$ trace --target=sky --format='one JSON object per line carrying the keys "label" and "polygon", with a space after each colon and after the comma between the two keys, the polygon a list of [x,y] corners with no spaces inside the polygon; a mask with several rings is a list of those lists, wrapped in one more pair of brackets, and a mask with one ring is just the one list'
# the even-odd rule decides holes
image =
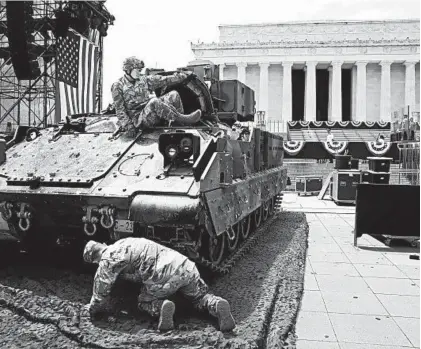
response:
{"label": "sky", "polygon": [[218,42],[219,33],[218,26],[228,24],[277,23],[293,21],[332,20],[375,20],[420,18],[420,0],[260,0],[256,1],[236,0],[177,0],[146,1],[142,0],[107,0],[105,6],[116,19],[113,26],[108,29],[108,35],[104,39],[104,58],[103,62],[104,80],[104,91],[103,106],[106,107],[111,101],[111,84],[123,75],[122,64],[125,57],[136,56],[145,61],[146,67],[172,70],[184,66],[194,58],[191,48],[191,42]]}

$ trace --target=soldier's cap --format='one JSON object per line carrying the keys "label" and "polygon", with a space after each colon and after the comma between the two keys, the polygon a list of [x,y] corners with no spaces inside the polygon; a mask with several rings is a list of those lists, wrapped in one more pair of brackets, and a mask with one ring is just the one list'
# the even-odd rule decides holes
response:
{"label": "soldier's cap", "polygon": [[93,263],[97,252],[103,249],[107,246],[105,244],[90,240],[86,245],[84,249],[83,256],[84,261],[89,263]]}
{"label": "soldier's cap", "polygon": [[123,63],[123,71],[125,71],[135,69],[142,69],[144,66],[144,62],[136,57],[132,56],[125,59]]}

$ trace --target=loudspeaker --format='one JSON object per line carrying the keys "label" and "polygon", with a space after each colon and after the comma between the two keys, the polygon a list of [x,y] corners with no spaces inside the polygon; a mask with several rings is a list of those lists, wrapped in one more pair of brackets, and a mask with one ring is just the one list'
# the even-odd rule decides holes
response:
{"label": "loudspeaker", "polygon": [[71,16],[69,12],[67,11],[62,11],[62,10],[56,12],[56,17],[54,29],[54,34],[56,38],[60,37],[64,37],[66,36],[69,29],[71,20]]}
{"label": "loudspeaker", "polygon": [[361,172],[357,170],[342,170],[340,171],[334,171],[332,182],[332,192],[331,196],[332,200],[336,203],[354,203],[355,201],[357,186],[361,181]]}
{"label": "loudspeaker", "polygon": [[351,158],[350,163],[350,169],[353,169],[358,170],[359,168],[359,159],[355,159]]}
{"label": "loudspeaker", "polygon": [[340,170],[345,170],[350,169],[351,156],[349,155],[336,155],[335,158],[335,163],[334,168]]}
{"label": "loudspeaker", "polygon": [[11,54],[11,59],[14,69],[16,77],[20,80],[27,80],[39,77],[41,73],[37,59],[31,60],[29,46],[29,42],[32,38],[33,22],[33,7],[32,9],[33,2],[27,1],[23,2],[17,1],[7,1],[6,4],[7,26],[9,46]]}
{"label": "loudspeaker", "polygon": [[369,170],[375,172],[389,172],[390,170],[390,166],[393,159],[394,158],[378,157],[367,157],[367,158],[369,162]]}
{"label": "loudspeaker", "polygon": [[369,171],[363,171],[362,174],[362,183],[381,184],[389,184],[390,178],[390,173],[386,172],[376,172],[368,170]]}

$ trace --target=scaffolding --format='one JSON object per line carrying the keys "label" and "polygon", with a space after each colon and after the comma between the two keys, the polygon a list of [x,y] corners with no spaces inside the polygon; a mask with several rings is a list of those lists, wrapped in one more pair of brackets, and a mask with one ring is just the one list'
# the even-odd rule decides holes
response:
{"label": "scaffolding", "polygon": [[[55,68],[55,55],[56,39],[54,33],[55,19],[57,11],[62,9],[69,2],[61,1],[47,1],[33,1],[32,6],[33,11],[32,18],[34,45],[37,49],[37,60],[40,68],[41,74],[33,80],[19,80],[14,71],[11,59],[11,54],[8,41],[7,30],[6,1],[0,1],[0,132],[8,134],[13,132],[18,125],[42,127],[56,123],[55,116],[56,91]],[[99,66],[95,110],[99,112],[102,107],[102,93],[103,61],[102,57],[103,47],[103,36],[99,34],[97,42],[99,49]],[[84,2],[90,8],[94,2]],[[87,32],[80,34],[89,37]]]}

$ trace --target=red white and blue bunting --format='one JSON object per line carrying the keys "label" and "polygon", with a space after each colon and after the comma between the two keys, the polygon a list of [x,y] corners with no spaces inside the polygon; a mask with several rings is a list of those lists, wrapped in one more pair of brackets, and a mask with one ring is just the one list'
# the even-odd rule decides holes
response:
{"label": "red white and blue bunting", "polygon": [[365,122],[368,127],[372,128],[376,123],[371,121],[367,121]]}
{"label": "red white and blue bunting", "polygon": [[287,141],[285,142],[284,143],[284,148],[285,152],[292,156],[296,155],[303,149],[305,142],[303,141]]}
{"label": "red white and blue bunting", "polygon": [[344,141],[335,141],[331,142],[325,141],[327,142],[322,142],[324,146],[324,147],[330,154],[334,155],[336,154],[340,154],[345,151],[346,147],[347,149],[348,142]]}
{"label": "red white and blue bunting", "polygon": [[387,142],[381,141],[383,142],[366,142],[367,149],[369,150],[372,155],[381,156],[385,155],[388,152],[390,148],[392,143],[391,142]]}
{"label": "red white and blue bunting", "polygon": [[342,127],[344,127],[348,126],[349,122],[350,121],[339,121],[339,125]]}
{"label": "red white and blue bunting", "polygon": [[305,129],[309,128],[311,129],[330,128],[339,129],[343,128],[352,129],[378,129],[381,131],[391,130],[391,123],[382,121],[364,121],[366,122],[358,121],[288,121],[288,127],[290,130]]}

